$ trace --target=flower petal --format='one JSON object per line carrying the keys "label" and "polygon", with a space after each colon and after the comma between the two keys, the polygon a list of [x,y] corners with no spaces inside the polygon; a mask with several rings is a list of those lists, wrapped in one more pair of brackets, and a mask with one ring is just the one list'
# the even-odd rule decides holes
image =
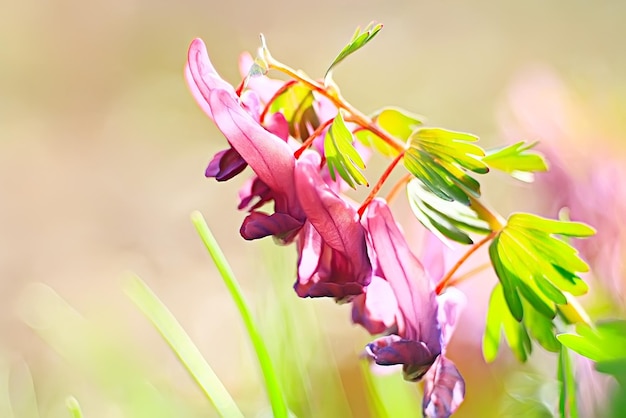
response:
{"label": "flower petal", "polygon": [[233,149],[231,148],[219,152],[215,155],[205,170],[205,177],[213,177],[218,181],[225,181],[232,178],[241,172],[247,167],[247,163],[241,158],[240,154]]}
{"label": "flower petal", "polygon": [[443,356],[440,356],[426,375],[424,381],[423,412],[425,417],[434,418],[446,418],[452,415],[464,400],[465,392],[465,383],[463,378],[453,362]]}
{"label": "flower petal", "polygon": [[188,61],[185,67],[185,78],[192,94],[198,104],[209,117],[213,118],[211,110],[208,104],[211,91],[218,89],[225,90],[234,96],[236,95],[234,89],[231,85],[221,78],[210,61],[204,42],[200,39],[194,39],[190,45],[188,52]]}
{"label": "flower petal", "polygon": [[432,353],[426,345],[422,342],[403,339],[396,335],[389,335],[376,340],[366,346],[366,351],[374,360],[378,365],[388,365],[403,364],[404,376],[406,380],[417,381],[429,370],[437,355]]}
{"label": "flower petal", "polygon": [[425,343],[435,358],[441,351],[440,334],[437,318],[437,306],[433,286],[423,267],[410,250],[407,242],[397,225],[387,204],[382,199],[374,199],[370,204],[367,211],[366,224],[370,233],[372,246],[376,254],[378,266],[389,283],[398,301],[398,305],[404,319],[404,329],[399,329],[398,334],[408,340],[417,341]]}
{"label": "flower petal", "polygon": [[238,104],[236,99],[226,90],[214,90],[209,99],[210,107],[216,124],[232,146],[243,158],[263,182],[267,184],[273,191],[281,193],[287,196],[290,202],[296,202],[294,183],[293,179],[294,175],[295,158],[290,148],[284,141],[267,131],[257,122]]}
{"label": "flower petal", "polygon": [[365,293],[358,296],[352,301],[352,319],[353,323],[362,325],[370,334],[380,334],[388,331],[395,326],[398,309],[397,301],[389,284],[386,280],[377,276],[373,276],[372,280],[365,290]]}
{"label": "flower petal", "polygon": [[259,212],[251,212],[244,220],[240,229],[240,233],[245,240],[252,240],[262,238],[268,236],[275,236],[279,241],[284,243],[291,242],[293,235],[302,227],[302,222],[294,218],[287,214],[281,213],[276,213],[269,215]]}

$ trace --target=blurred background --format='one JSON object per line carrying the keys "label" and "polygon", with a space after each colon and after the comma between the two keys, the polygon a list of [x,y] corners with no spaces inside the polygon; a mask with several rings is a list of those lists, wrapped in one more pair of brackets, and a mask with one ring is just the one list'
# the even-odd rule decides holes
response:
{"label": "blurred background", "polygon": [[[577,0],[502,2],[350,1],[173,1],[119,0],[92,2],[41,0],[3,3],[0,19],[0,416],[66,417],[65,397],[76,396],[87,417],[215,416],[213,410],[171,351],[121,290],[128,270],[139,274],[173,312],[249,416],[270,415],[252,354],[235,308],[191,224],[189,214],[196,209],[202,210],[257,312],[285,380],[293,379],[290,397],[299,416],[375,417],[368,403],[359,354],[370,337],[349,323],[349,308],[326,300],[299,300],[291,290],[294,273],[294,248],[275,248],[270,241],[245,243],[237,233],[244,214],[235,210],[240,179],[220,185],[203,177],[207,162],[226,142],[192,100],[181,75],[189,42],[202,36],[218,71],[235,86],[240,80],[236,62],[241,51],[256,51],[262,31],[275,58],[318,78],[357,27],[374,20],[386,25],[375,40],[336,69],[335,78],[346,98],[366,113],[393,104],[427,116],[431,125],[478,134],[486,147],[523,139],[542,141],[541,149],[552,158],[554,171],[528,186],[498,175],[484,179],[486,200],[505,215],[514,210],[530,210],[555,217],[560,206],[570,206],[572,218],[588,221],[598,228],[603,238],[585,246],[585,255],[599,273],[589,277],[593,290],[585,302],[596,317],[616,315],[623,296],[621,208],[626,210],[622,188],[626,127],[626,2],[615,0],[592,2]],[[554,385],[536,369],[555,370],[552,358],[537,348],[534,366],[521,367],[505,348],[493,365],[484,365],[480,349],[485,309],[494,278],[488,274],[462,285],[470,301],[449,353],[467,380],[467,398],[458,416],[518,416],[513,394],[553,402]],[[396,204],[407,231],[418,230],[401,197]]]}

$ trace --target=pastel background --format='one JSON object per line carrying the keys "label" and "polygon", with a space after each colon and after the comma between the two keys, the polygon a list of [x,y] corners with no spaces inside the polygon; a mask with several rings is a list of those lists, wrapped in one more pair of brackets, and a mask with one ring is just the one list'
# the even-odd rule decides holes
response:
{"label": "pastel background", "polygon": [[[244,242],[237,232],[244,215],[236,211],[238,181],[220,185],[203,177],[206,163],[226,143],[188,94],[182,75],[188,42],[202,36],[217,70],[234,85],[240,81],[236,61],[241,50],[255,51],[262,31],[275,58],[318,78],[359,25],[375,20],[386,25],[377,38],[334,71],[344,96],[365,113],[393,104],[427,116],[430,124],[478,134],[486,147],[517,139],[540,140],[579,181],[605,163],[589,164],[598,151],[616,167],[615,175],[602,177],[609,197],[619,195],[624,152],[626,97],[626,3],[619,1],[527,1],[523,2],[329,1],[121,1],[32,1],[3,3],[0,17],[0,408],[6,408],[10,398],[14,417],[65,417],[65,397],[75,395],[88,417],[157,416],[213,416],[213,410],[157,333],[123,294],[122,285],[127,271],[138,273],[170,308],[250,417],[269,412],[240,319],[188,218],[193,209],[202,211],[230,260],[269,337],[276,337],[274,352],[289,351],[311,378],[306,393],[310,406],[301,406],[300,416],[369,416],[358,353],[369,337],[349,323],[349,308],[324,300],[299,300],[290,290],[294,273],[293,248],[275,248],[271,242]],[[467,399],[458,416],[505,416],[508,393],[531,385],[542,366],[520,369],[506,348],[494,365],[483,365],[480,342],[487,300],[494,278],[487,274],[463,286],[471,300],[450,353],[467,379]],[[500,175],[484,181],[488,202],[505,214],[513,210],[532,210],[555,216],[547,181],[523,186]],[[593,314],[614,312],[611,304],[624,293],[620,266],[601,277],[589,302]],[[619,227],[612,236],[610,264],[623,256]],[[397,205],[407,232],[418,231],[401,198]],[[610,229],[612,219],[606,205],[597,219]],[[538,347],[536,366],[551,362]],[[373,177],[381,166],[372,164]]]}

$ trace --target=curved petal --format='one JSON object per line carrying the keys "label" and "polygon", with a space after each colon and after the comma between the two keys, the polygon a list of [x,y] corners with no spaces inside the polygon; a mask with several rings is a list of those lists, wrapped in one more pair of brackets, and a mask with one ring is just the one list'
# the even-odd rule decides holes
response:
{"label": "curved petal", "polygon": [[267,131],[246,112],[229,92],[224,90],[214,90],[211,95],[209,102],[216,124],[232,146],[243,158],[263,182],[267,184],[272,190],[286,195],[289,201],[295,203],[296,199],[293,179],[294,175],[295,159],[289,146],[281,139]]}
{"label": "curved petal", "polygon": [[464,400],[465,392],[465,383],[463,378],[453,362],[443,356],[439,356],[436,362],[426,375],[424,381],[423,412],[425,417],[434,418],[446,418],[451,416],[457,409]]}
{"label": "curved petal", "polygon": [[[240,210],[246,209],[250,211],[255,210],[273,199],[272,193],[268,186],[256,176],[253,176],[246,181],[239,191],[238,194],[240,201],[238,208]],[[255,198],[257,199],[253,204]]]}
{"label": "curved petal", "polygon": [[279,240],[289,242],[293,239],[293,235],[301,228],[302,222],[284,213],[276,213],[269,215],[259,212],[251,212],[244,220],[240,229],[240,233],[245,240],[252,240],[262,238],[268,236],[274,236]]}
{"label": "curved petal", "polygon": [[221,78],[210,61],[204,42],[198,38],[191,42],[188,52],[188,61],[185,70],[185,77],[192,94],[196,101],[209,117],[213,118],[212,112],[208,104],[211,91],[218,89],[228,91],[232,96],[236,96],[234,89],[231,85]]}
{"label": "curved petal", "polygon": [[396,316],[398,313],[398,308],[397,301],[389,284],[386,280],[377,276],[373,276],[372,280],[365,290],[365,293],[358,296],[352,301],[352,319],[353,323],[362,325],[370,334],[380,334],[388,331],[396,325]]}
{"label": "curved petal", "polygon": [[241,157],[234,149],[230,148],[219,152],[215,155],[205,170],[205,177],[213,177],[218,181],[225,181],[232,178],[241,172],[247,167],[247,163]]}
{"label": "curved petal", "polygon": [[465,306],[467,299],[464,293],[454,287],[450,287],[442,294],[437,296],[438,310],[438,322],[441,328],[441,335],[442,353],[446,352],[444,347],[448,344],[460,317],[461,312]]}
{"label": "curved petal", "polygon": [[380,199],[374,199],[369,205],[366,215],[366,224],[370,234],[372,246],[376,254],[378,266],[389,283],[398,301],[398,305],[404,319],[404,329],[399,329],[398,334],[408,340],[423,342],[436,357],[441,351],[439,327],[437,321],[437,306],[433,286],[423,267],[410,250],[407,242],[397,225],[390,210],[384,201]]}
{"label": "curved petal", "polygon": [[388,365],[403,364],[404,375],[406,380],[415,381],[419,380],[429,369],[437,357],[437,354],[433,354],[424,343],[417,341],[403,339],[396,335],[390,335],[376,340],[366,346],[366,351],[374,360],[378,365]]}
{"label": "curved petal", "polygon": [[298,236],[298,278],[294,286],[299,297],[332,297],[339,301],[349,301],[356,295],[361,294],[369,281],[370,277],[354,272],[354,268],[347,256],[333,249],[324,242],[323,238],[315,228],[307,221]]}

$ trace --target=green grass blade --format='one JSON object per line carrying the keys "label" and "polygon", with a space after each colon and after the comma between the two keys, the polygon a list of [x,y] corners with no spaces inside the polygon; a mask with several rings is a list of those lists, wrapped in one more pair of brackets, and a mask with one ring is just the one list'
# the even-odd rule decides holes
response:
{"label": "green grass blade", "polygon": [[72,396],[71,396],[66,399],[66,406],[72,418],[83,418],[83,416],[82,411],[78,402],[76,398]]}
{"label": "green grass blade", "polygon": [[224,417],[244,417],[233,399],[195,345],[169,310],[140,278],[133,275],[125,285],[125,292],[150,321],[170,346],[191,375],[213,404],[220,415]]}
{"label": "green grass blade", "polygon": [[209,252],[233,299],[243,321],[257,356],[264,379],[266,388],[275,418],[290,417],[289,412],[276,374],[267,349],[258,328],[255,323],[249,306],[229,264],[200,212],[194,211],[191,216],[193,223],[205,246]]}

